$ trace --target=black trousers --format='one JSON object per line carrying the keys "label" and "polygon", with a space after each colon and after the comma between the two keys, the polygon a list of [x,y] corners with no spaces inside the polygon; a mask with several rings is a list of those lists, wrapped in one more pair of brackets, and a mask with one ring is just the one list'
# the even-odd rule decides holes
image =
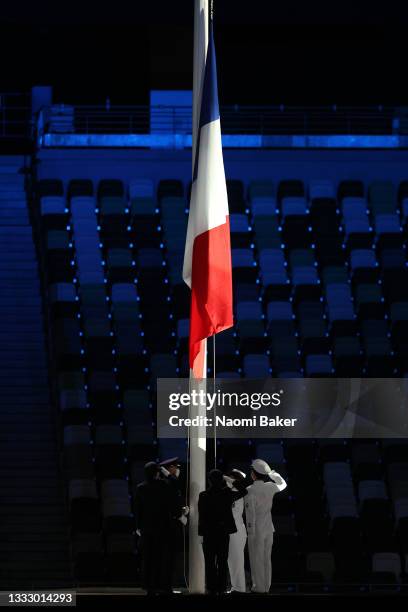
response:
{"label": "black trousers", "polygon": [[207,591],[214,594],[225,592],[227,586],[228,566],[229,534],[216,532],[214,534],[203,536],[203,550],[205,562],[206,582]]}
{"label": "black trousers", "polygon": [[172,522],[168,533],[169,539],[169,552],[170,574],[171,584],[179,586],[184,583],[184,549],[183,526],[179,520],[172,520]]}
{"label": "black trousers", "polygon": [[144,588],[150,593],[167,592],[171,591],[171,579],[172,573],[170,547],[171,545],[168,531],[158,529],[154,531],[146,531],[142,533],[141,544],[143,575]]}

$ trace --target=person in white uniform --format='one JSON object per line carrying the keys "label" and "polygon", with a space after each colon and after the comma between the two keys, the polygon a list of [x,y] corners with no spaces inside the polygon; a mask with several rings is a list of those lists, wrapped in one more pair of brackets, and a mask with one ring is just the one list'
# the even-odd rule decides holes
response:
{"label": "person in white uniform", "polygon": [[[244,506],[244,501],[242,497],[233,503],[232,511],[237,530],[236,533],[230,534],[229,546],[228,563],[231,587],[231,592],[246,592],[245,565],[245,560],[244,553],[247,537],[246,529],[243,518]],[[232,480],[239,481],[243,481],[247,476],[241,471],[234,468],[231,473]],[[228,478],[227,483],[232,487]]]}
{"label": "person in white uniform", "polygon": [[252,580],[252,593],[268,593],[271,585],[272,573],[272,566],[271,557],[274,529],[271,513],[274,495],[285,489],[287,485],[285,481],[278,473],[271,469],[267,463],[260,459],[256,459],[251,466],[251,475],[253,482],[249,487],[245,502],[246,523],[248,536],[248,546]]}

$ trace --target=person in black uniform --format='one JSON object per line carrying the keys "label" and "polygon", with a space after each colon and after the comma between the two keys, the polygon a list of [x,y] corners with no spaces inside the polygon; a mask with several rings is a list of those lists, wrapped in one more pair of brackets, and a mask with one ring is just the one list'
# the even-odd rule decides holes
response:
{"label": "person in black uniform", "polygon": [[160,462],[160,470],[162,478],[172,487],[179,500],[182,505],[182,514],[179,518],[171,520],[171,527],[169,532],[170,544],[170,552],[169,556],[170,570],[173,580],[178,580],[181,584],[184,572],[183,559],[183,528],[187,523],[187,517],[189,510],[188,506],[183,505],[185,501],[185,497],[180,480],[181,467],[177,456]]}
{"label": "person in black uniform", "polygon": [[182,502],[184,501],[184,497],[180,480],[181,467],[177,457],[175,457],[163,461],[159,464],[161,476],[173,487],[176,493]]}
{"label": "person in black uniform", "polygon": [[247,492],[244,482],[232,480],[235,491],[228,487],[226,479],[220,470],[215,469],[210,472],[209,477],[210,487],[205,491],[200,493],[198,504],[199,519],[198,528],[199,535],[203,537],[203,550],[205,561],[206,582],[207,590],[212,595],[221,594],[226,591],[227,586],[229,542],[230,534],[236,532],[236,525],[232,511],[232,506],[235,501],[245,496]]}
{"label": "person in black uniform", "polygon": [[171,571],[170,552],[171,540],[170,536],[172,522],[183,514],[179,497],[172,486],[165,481],[159,478],[159,467],[155,462],[150,462],[145,465],[145,481],[137,486],[135,497],[135,512],[136,528],[141,537],[141,546],[144,581],[144,586],[148,594],[171,593]]}

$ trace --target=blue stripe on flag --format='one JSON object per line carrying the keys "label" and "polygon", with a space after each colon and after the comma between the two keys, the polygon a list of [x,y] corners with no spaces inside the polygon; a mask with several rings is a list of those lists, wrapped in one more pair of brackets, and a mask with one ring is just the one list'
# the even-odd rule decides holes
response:
{"label": "blue stripe on flag", "polygon": [[219,119],[218,89],[217,80],[216,58],[213,34],[213,27],[211,22],[209,28],[209,38],[206,62],[201,105],[200,119],[199,126],[200,128],[209,123],[218,119]]}
{"label": "blue stripe on flag", "polygon": [[218,120],[220,116],[219,111],[216,60],[213,32],[213,26],[211,21],[209,27],[209,37],[204,76],[202,94],[197,140],[195,155],[195,159],[193,177],[193,181],[197,178],[199,151],[200,137],[201,128],[206,125],[214,121]]}

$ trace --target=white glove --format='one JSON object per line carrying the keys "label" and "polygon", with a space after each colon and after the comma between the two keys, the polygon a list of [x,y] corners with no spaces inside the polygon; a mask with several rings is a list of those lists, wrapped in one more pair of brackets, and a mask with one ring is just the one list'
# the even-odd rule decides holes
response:
{"label": "white glove", "polygon": [[183,514],[185,516],[187,516],[189,513],[189,506],[186,506],[182,508]]}
{"label": "white glove", "polygon": [[179,517],[179,521],[183,524],[184,527],[187,523],[187,519],[185,515],[181,515],[183,516]]}
{"label": "white glove", "polygon": [[163,466],[161,466],[160,469],[161,473],[166,477],[169,477],[170,476],[170,472]]}
{"label": "white glove", "polygon": [[225,475],[224,474],[223,478],[226,483],[232,484],[234,481],[234,479],[229,476]]}
{"label": "white glove", "polygon": [[138,529],[137,528],[136,533],[140,538],[141,536],[141,534],[140,529]]}

